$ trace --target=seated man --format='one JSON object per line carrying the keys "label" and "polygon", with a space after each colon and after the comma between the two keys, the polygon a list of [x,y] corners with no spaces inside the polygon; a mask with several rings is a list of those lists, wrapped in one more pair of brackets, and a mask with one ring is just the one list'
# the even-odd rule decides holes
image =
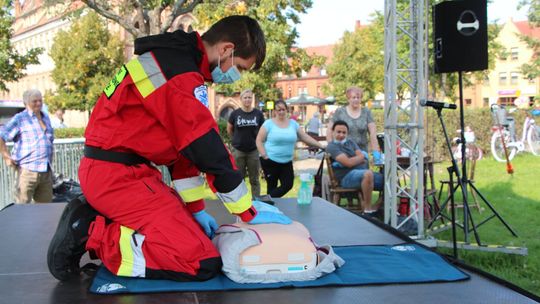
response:
{"label": "seated man", "polygon": [[372,193],[374,189],[381,191],[383,188],[383,178],[382,174],[372,172],[369,168],[367,153],[361,150],[357,144],[347,138],[348,132],[348,126],[346,122],[340,120],[333,123],[332,129],[333,141],[329,143],[326,149],[334,162],[333,165],[335,175],[341,186],[345,188],[361,188],[361,196],[363,214],[370,216],[374,216],[381,203],[381,199],[372,207]]}

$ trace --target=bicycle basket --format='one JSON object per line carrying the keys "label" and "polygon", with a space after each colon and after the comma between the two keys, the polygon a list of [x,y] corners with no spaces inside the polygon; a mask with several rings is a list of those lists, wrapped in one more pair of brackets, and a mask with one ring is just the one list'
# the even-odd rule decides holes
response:
{"label": "bicycle basket", "polygon": [[505,108],[499,107],[495,107],[497,108],[493,108],[491,112],[492,113],[492,117],[495,124],[507,125],[509,124],[507,115],[507,111]]}

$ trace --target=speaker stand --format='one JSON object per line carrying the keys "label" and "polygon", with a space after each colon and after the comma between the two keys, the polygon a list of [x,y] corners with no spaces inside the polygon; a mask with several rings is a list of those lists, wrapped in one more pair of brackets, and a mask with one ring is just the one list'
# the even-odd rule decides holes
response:
{"label": "speaker stand", "polygon": [[[450,190],[450,195],[442,205],[439,210],[428,225],[428,230],[439,217],[444,217],[452,221],[453,230],[457,226],[463,230],[464,234],[464,243],[469,244],[469,234],[472,229],[478,246],[482,246],[477,230],[479,227],[495,217],[498,218],[514,237],[519,237],[516,233],[500,215],[491,204],[474,185],[469,179],[467,175],[466,148],[465,144],[461,144],[461,156],[462,164],[460,172],[455,159],[451,150],[451,146],[441,113],[441,109],[437,109],[437,113],[442,126],[446,141],[447,146],[452,160],[452,171],[448,174],[456,174],[457,187]],[[493,214],[476,225],[469,208],[467,186],[470,186],[473,191],[480,197],[493,213]],[[450,199],[453,201],[453,195],[459,187],[462,193],[463,207],[463,225],[456,224],[454,216],[450,218],[442,213]],[[463,94],[463,86],[462,71],[458,71],[459,82],[460,120],[460,135],[461,143],[465,143],[464,109]],[[456,245],[454,236],[454,248]],[[469,220],[471,225],[469,228]]]}

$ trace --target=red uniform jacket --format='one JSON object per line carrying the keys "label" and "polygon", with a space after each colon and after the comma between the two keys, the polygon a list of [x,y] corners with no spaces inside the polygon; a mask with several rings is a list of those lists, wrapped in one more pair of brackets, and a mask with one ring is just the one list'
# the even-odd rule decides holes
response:
{"label": "red uniform jacket", "polygon": [[[190,186],[201,170],[206,173],[209,184],[231,213],[238,214],[245,221],[250,221],[257,213],[251,205],[251,197],[236,166],[232,157],[219,136],[217,125],[208,108],[208,96],[205,81],[211,80],[209,62],[201,39],[197,33],[177,32],[137,39],[135,46],[135,54],[141,55],[124,65],[106,88],[95,106],[85,133],[86,145],[108,150],[135,153],[159,165],[169,165],[172,170],[173,179],[188,181],[184,184],[187,194]],[[187,205],[193,213],[204,208],[202,200],[195,195],[190,195],[193,204]]]}

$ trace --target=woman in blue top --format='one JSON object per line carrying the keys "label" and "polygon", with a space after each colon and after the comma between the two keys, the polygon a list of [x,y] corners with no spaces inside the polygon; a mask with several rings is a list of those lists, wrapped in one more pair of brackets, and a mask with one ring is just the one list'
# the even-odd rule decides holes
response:
{"label": "woman in blue top", "polygon": [[[256,139],[257,148],[261,156],[261,164],[267,183],[267,194],[273,197],[281,197],[287,193],[293,186],[294,178],[293,164],[292,163],[295,144],[297,140],[300,140],[308,145],[322,149],[325,149],[320,143],[309,136],[301,129],[296,121],[288,118],[288,108],[286,104],[282,99],[275,103],[275,117],[265,121],[260,129]],[[280,186],[278,187],[278,182],[279,180]]]}

